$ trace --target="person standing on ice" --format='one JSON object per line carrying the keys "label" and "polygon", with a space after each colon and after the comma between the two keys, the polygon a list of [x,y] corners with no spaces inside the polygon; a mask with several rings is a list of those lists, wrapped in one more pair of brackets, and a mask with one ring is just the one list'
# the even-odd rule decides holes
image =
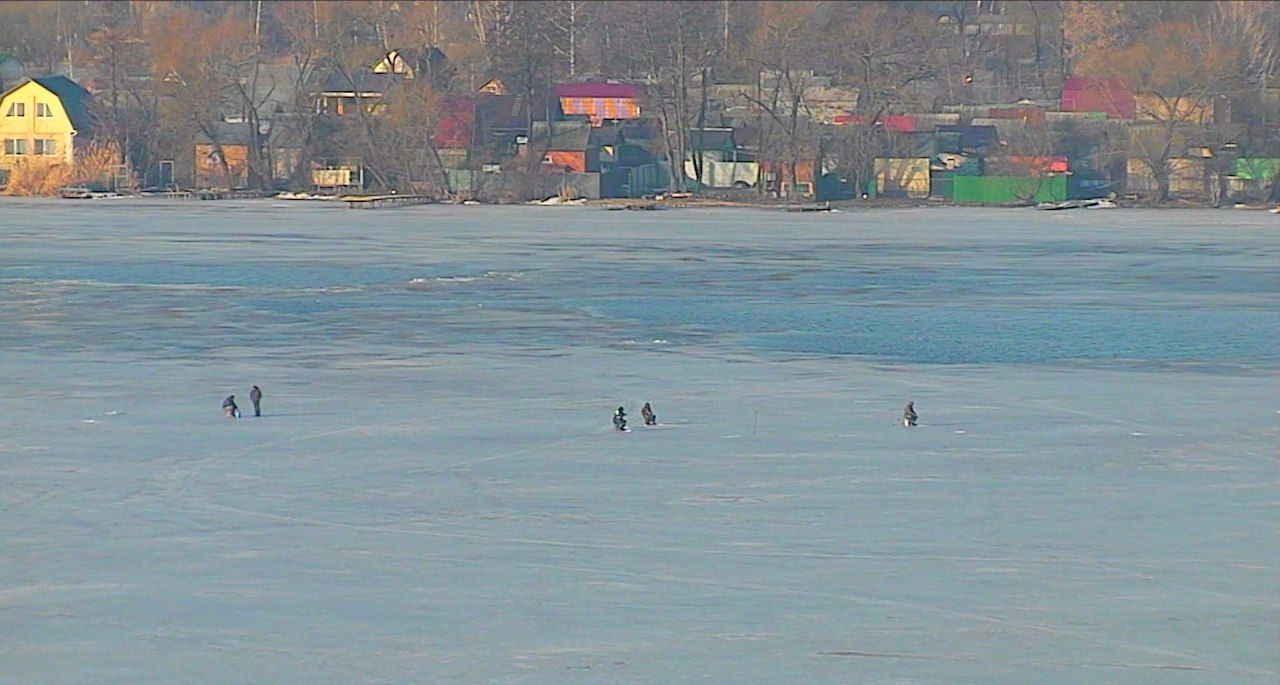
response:
{"label": "person standing on ice", "polygon": [[626,423],[625,412],[623,407],[618,407],[613,417],[613,424],[616,430],[625,431],[627,422]]}
{"label": "person standing on ice", "polygon": [[255,385],[253,385],[251,390],[249,396],[254,408],[254,417],[261,417],[260,408],[260,402],[262,397],[262,393],[259,387]]}
{"label": "person standing on ice", "polygon": [[652,426],[656,425],[656,416],[651,407],[650,403],[646,402],[643,406],[641,411],[645,426]]}
{"label": "person standing on ice", "polygon": [[918,416],[917,412],[914,409],[914,401],[909,401],[906,405],[903,412],[903,421],[904,427],[912,427],[917,426]]}
{"label": "person standing on ice", "polygon": [[240,418],[240,413],[235,401],[234,395],[230,395],[222,402],[222,408],[224,412],[224,416],[228,418]]}

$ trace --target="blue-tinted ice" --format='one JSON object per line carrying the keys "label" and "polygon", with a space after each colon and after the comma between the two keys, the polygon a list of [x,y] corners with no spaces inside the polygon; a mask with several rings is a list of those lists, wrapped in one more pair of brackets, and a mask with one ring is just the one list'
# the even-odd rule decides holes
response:
{"label": "blue-tinted ice", "polygon": [[[589,208],[435,206],[363,212],[314,203],[0,202],[0,679],[7,682],[457,682],[1274,683],[1277,678],[1277,369],[1280,365],[1280,244],[1272,215],[1238,211],[909,210],[803,214],[740,210],[610,212]],[[637,419],[641,403],[651,400],[663,425],[616,434],[608,417],[620,403]],[[245,409],[251,384],[263,386],[263,419],[224,420],[217,406],[231,392]],[[901,406],[915,399],[921,427],[901,429]]]}

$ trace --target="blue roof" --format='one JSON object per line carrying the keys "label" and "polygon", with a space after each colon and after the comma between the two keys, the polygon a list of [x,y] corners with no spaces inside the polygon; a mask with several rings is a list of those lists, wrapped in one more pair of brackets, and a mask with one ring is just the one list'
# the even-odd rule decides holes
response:
{"label": "blue roof", "polygon": [[91,121],[88,109],[91,96],[86,89],[65,76],[50,76],[31,79],[57,96],[61,102],[77,132],[85,134],[91,127]]}

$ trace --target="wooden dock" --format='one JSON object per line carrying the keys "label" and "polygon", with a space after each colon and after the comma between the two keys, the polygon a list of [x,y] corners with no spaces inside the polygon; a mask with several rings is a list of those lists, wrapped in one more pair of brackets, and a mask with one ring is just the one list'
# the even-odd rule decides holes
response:
{"label": "wooden dock", "polygon": [[829,212],[833,209],[828,201],[821,204],[816,203],[804,204],[790,204],[782,206],[785,211],[792,212]]}
{"label": "wooden dock", "polygon": [[430,196],[416,195],[388,194],[386,195],[349,195],[343,196],[339,199],[345,202],[349,208],[364,208],[369,209],[382,207],[412,205],[434,203],[435,199]]}

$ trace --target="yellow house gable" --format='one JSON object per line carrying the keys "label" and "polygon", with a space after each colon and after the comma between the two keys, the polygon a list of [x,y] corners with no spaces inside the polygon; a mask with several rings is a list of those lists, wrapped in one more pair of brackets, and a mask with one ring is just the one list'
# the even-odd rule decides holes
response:
{"label": "yellow house gable", "polygon": [[415,72],[413,68],[399,51],[394,49],[389,51],[383,59],[373,66],[372,71],[375,73],[388,73],[401,74],[410,79],[415,78]]}
{"label": "yellow house gable", "polygon": [[0,95],[0,166],[11,168],[17,162],[24,160],[74,161],[74,139],[79,133],[66,106],[57,94],[34,80],[29,80]]}

